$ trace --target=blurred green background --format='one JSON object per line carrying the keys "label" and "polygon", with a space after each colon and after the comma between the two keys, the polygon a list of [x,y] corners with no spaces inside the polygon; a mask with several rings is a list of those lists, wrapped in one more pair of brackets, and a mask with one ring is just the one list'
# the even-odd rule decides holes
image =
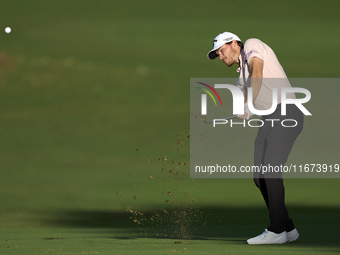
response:
{"label": "blurred green background", "polygon": [[[242,253],[274,253],[273,249],[249,248],[243,241],[260,232],[268,225],[267,213],[260,195],[250,179],[220,180],[190,180],[189,175],[189,81],[195,77],[237,77],[236,66],[228,69],[218,61],[209,61],[205,56],[212,46],[212,40],[219,32],[232,31],[244,41],[255,36],[270,45],[275,52],[289,77],[339,77],[339,0],[312,1],[300,0],[276,1],[134,1],[97,1],[81,0],[68,1],[14,0],[0,2],[0,229],[0,253],[17,254],[62,253],[74,254],[89,253],[113,254],[124,253],[162,254],[182,252],[200,254],[219,254],[226,251]],[[286,183],[286,199],[302,235],[300,242],[274,249],[277,253],[319,253],[339,251],[340,183],[338,179],[288,179]],[[325,140],[313,145],[313,153],[308,153],[310,143],[299,142],[297,151],[304,151],[303,155],[317,158],[338,159],[339,148],[331,137],[337,138],[337,126],[333,125]],[[339,102],[327,100],[327,92],[335,98],[340,89],[328,91],[326,85],[313,93],[323,93],[324,100],[311,103],[311,107],[331,108],[335,118],[339,112]],[[252,145],[255,133],[240,131],[239,135],[227,138],[237,147]],[[194,239],[189,242],[175,241],[171,238]],[[308,128],[317,127],[316,122],[310,119]],[[13,31],[7,35],[4,30],[8,25]]]}

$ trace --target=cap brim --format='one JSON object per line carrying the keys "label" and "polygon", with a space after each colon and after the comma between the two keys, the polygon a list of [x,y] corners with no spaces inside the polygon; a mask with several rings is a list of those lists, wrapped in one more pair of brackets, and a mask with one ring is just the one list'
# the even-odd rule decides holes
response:
{"label": "cap brim", "polygon": [[207,55],[208,59],[212,60],[218,57],[217,53],[216,55],[216,50],[223,46],[224,42],[223,44],[217,46],[212,49]]}
{"label": "cap brim", "polygon": [[216,55],[216,50],[214,50],[210,51],[207,55],[208,59],[212,60],[218,57],[217,53]]}

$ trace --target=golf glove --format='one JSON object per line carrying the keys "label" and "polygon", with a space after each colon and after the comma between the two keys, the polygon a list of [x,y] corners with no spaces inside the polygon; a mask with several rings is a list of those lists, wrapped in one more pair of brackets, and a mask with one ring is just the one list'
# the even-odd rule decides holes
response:
{"label": "golf glove", "polygon": [[245,112],[248,114],[246,119],[248,120],[253,114],[249,109],[247,102],[246,104],[245,102],[244,109],[245,107]]}
{"label": "golf glove", "polygon": [[[246,102],[244,105],[244,113],[247,113],[247,118],[246,116],[247,121],[253,114],[249,109],[248,105]],[[238,117],[242,117],[244,115],[237,115]]]}

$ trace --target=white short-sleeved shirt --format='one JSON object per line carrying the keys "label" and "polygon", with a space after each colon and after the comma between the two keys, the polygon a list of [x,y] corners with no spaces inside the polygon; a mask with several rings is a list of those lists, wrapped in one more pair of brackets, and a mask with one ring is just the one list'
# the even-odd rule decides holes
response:
{"label": "white short-sleeved shirt", "polygon": [[[281,87],[292,87],[285,73],[274,52],[269,46],[258,39],[253,38],[247,40],[244,45],[244,48],[239,56],[240,66],[237,71],[239,72],[238,86],[241,87],[246,88],[250,86],[250,81],[251,73],[249,69],[249,64],[253,57],[258,57],[264,61],[263,72],[263,76],[261,88],[257,97],[254,103],[255,109],[261,110],[265,110],[270,109],[272,105],[272,101],[273,89],[274,87],[278,88],[278,104],[281,103]],[[295,98],[295,93],[288,93],[286,98]]]}

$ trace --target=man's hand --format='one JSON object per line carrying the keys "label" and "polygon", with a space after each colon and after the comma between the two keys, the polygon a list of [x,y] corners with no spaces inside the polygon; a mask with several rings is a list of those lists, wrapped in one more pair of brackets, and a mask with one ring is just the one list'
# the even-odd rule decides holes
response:
{"label": "man's hand", "polygon": [[236,115],[241,119],[246,119],[248,120],[253,114],[249,109],[248,105],[246,102],[244,105],[244,115]]}

